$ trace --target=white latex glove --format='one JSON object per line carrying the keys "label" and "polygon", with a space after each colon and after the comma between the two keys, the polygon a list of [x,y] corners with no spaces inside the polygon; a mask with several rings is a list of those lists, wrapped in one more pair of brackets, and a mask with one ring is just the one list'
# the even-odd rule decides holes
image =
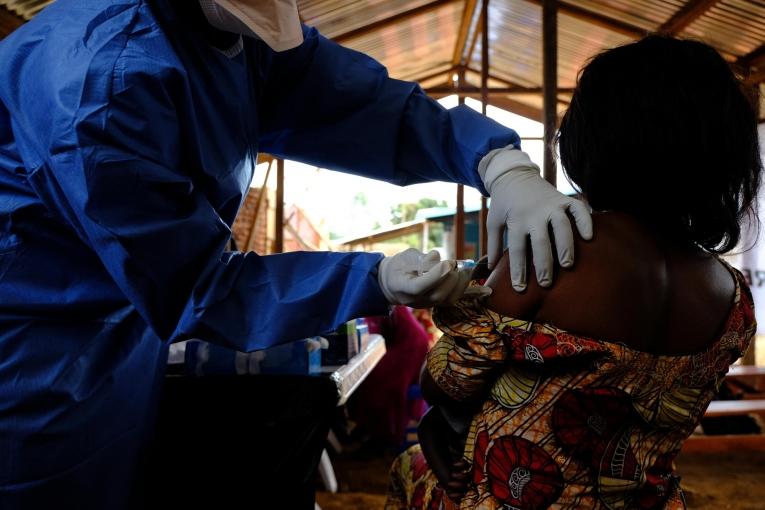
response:
{"label": "white latex glove", "polygon": [[417,308],[427,308],[437,305],[454,303],[462,296],[469,282],[471,271],[458,271],[454,260],[440,260],[440,254],[434,250],[426,254],[411,248],[396,255],[384,258],[380,263],[378,271],[378,281],[387,300],[392,304],[399,304]]}
{"label": "white latex glove", "polygon": [[566,213],[570,212],[583,239],[592,239],[592,221],[588,208],[583,202],[563,195],[541,177],[539,167],[531,162],[527,154],[510,146],[490,153],[480,162],[478,171],[491,198],[487,222],[488,236],[488,267],[492,269],[503,254],[502,239],[506,228],[512,286],[517,291],[525,290],[527,281],[526,268],[527,236],[531,238],[531,246],[537,281],[543,287],[551,286],[553,271],[553,258],[548,226],[552,225],[558,259],[562,267],[570,267],[574,260],[574,241],[571,223]]}

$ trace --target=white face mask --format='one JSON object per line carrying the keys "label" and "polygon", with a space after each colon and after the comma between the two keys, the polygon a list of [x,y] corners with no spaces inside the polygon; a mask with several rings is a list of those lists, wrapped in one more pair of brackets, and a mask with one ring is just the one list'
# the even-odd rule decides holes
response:
{"label": "white face mask", "polygon": [[261,39],[271,48],[275,51],[283,51],[297,47],[303,42],[302,29],[299,18],[296,0],[199,0],[204,13],[211,25],[222,30]]}

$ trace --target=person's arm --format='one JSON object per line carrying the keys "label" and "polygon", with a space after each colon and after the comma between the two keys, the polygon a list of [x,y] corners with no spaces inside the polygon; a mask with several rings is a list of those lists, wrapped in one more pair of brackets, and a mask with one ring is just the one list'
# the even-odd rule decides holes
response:
{"label": "person's arm", "polygon": [[29,174],[28,180],[53,215],[74,229],[82,241],[94,250],[115,283],[158,336],[165,340],[200,338],[242,350],[252,350],[325,332],[352,318],[387,313],[387,303],[377,282],[376,269],[383,255],[362,253],[294,253],[266,256],[223,251],[231,234],[188,165],[184,164],[176,104],[182,104],[184,82],[176,70],[153,65],[151,61],[133,58],[129,65],[118,61],[120,72],[105,78],[113,80],[105,98],[88,98],[87,111],[77,116],[67,134],[74,142],[41,155],[41,165]]}
{"label": "person's arm", "polygon": [[465,437],[455,433],[441,413],[437,405],[430,408],[422,418],[418,426],[418,437],[422,453],[441,486],[452,501],[458,503],[466,492],[469,479],[468,464],[462,457],[462,451],[464,447]]}
{"label": "person's arm", "polygon": [[553,263],[548,226],[552,226],[558,247],[558,258],[564,266],[574,264],[573,235],[567,212],[572,213],[582,237],[591,238],[592,228],[588,210],[580,201],[564,196],[540,177],[538,168],[520,150],[520,138],[516,133],[464,105],[447,110],[423,92],[417,84],[389,78],[386,69],[370,57],[335,44],[306,26],[304,43],[296,49],[278,53],[268,50],[264,45],[256,46],[258,74],[261,78],[259,93],[260,148],[275,155],[402,185],[435,180],[469,185],[492,197],[489,215],[489,249],[492,264],[501,256],[504,235],[507,230],[508,247],[515,253],[512,276],[515,289],[521,291],[526,285],[525,262],[526,237],[531,238],[538,280],[547,287],[551,284]]}
{"label": "person's arm", "polygon": [[[478,263],[472,274],[473,280],[481,281],[486,280],[485,286],[492,288],[492,294],[479,300],[464,299],[455,307],[439,307],[435,309],[434,318],[437,326],[444,334],[430,351],[421,378],[423,395],[430,404],[447,406],[451,409],[470,411],[477,401],[483,401],[496,376],[504,370],[508,361],[519,357],[515,350],[518,346],[508,340],[513,332],[526,332],[549,291],[532,280],[527,290],[522,293],[514,292],[510,286],[508,256],[507,251],[499,264],[489,273],[485,257]],[[476,314],[488,314],[498,321],[500,317],[490,315],[493,310],[500,310],[506,315],[513,318],[511,322],[496,323],[491,320],[473,320]]]}
{"label": "person's arm", "polygon": [[341,46],[323,37],[314,29],[305,27],[305,42],[297,49],[276,53],[260,48],[258,65],[264,78],[260,104],[260,149],[266,152],[323,167],[361,175],[402,185],[435,180],[468,184],[487,194],[477,170],[481,158],[492,150],[512,144],[519,146],[521,140],[515,132],[465,106],[447,110],[423,92],[417,84],[389,78],[386,69],[368,56]]}

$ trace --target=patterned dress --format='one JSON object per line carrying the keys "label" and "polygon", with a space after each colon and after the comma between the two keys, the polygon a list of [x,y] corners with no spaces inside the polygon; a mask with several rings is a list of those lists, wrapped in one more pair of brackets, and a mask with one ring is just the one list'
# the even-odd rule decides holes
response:
{"label": "patterned dress", "polygon": [[[481,411],[473,417],[463,455],[472,465],[472,482],[459,508],[488,510],[597,509],[685,509],[683,496],[672,464],[685,439],[693,432],[730,366],[746,349],[755,330],[753,300],[741,274],[731,268],[736,280],[735,300],[720,336],[705,350],[694,355],[664,356],[633,350],[623,345],[574,335],[550,325],[515,319],[488,310],[480,300],[465,298],[456,307],[437,309],[436,323],[445,334],[429,354],[427,368],[440,389],[458,401],[484,400]],[[395,460],[387,509],[421,509],[458,508],[443,494],[417,446],[412,448]]]}

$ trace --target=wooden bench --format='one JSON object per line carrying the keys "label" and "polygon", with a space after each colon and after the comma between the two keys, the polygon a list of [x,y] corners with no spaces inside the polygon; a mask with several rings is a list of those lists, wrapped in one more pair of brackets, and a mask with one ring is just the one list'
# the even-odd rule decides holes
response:
{"label": "wooden bench", "polygon": [[[704,417],[717,417],[755,414],[765,416],[765,367],[757,366],[733,365],[726,377],[740,381],[757,393],[742,393],[742,400],[716,400],[711,402]],[[748,451],[765,452],[765,434],[737,434],[733,435],[693,435],[683,444],[682,453],[721,453],[737,451]]]}
{"label": "wooden bench", "polygon": [[709,406],[704,417],[712,417],[757,414],[765,414],[765,399],[747,399],[745,400],[729,400],[725,401],[721,400],[712,401]]}
{"label": "wooden bench", "polygon": [[[682,446],[682,453],[722,453],[738,451],[752,451],[765,453],[765,434],[755,434],[709,435],[692,435]],[[722,401],[711,401],[704,417],[717,417],[756,414],[765,416],[765,399],[757,399]]]}
{"label": "wooden bench", "polygon": [[735,365],[730,368],[727,377],[743,383],[758,392],[765,392],[765,366]]}
{"label": "wooden bench", "polygon": [[727,375],[728,376],[758,376],[765,377],[765,366],[745,365],[732,365]]}
{"label": "wooden bench", "polygon": [[681,450],[681,454],[694,453],[721,453],[739,451],[752,451],[765,453],[765,434],[757,434],[747,435],[742,434],[738,435],[693,435],[688,438],[683,445]]}

